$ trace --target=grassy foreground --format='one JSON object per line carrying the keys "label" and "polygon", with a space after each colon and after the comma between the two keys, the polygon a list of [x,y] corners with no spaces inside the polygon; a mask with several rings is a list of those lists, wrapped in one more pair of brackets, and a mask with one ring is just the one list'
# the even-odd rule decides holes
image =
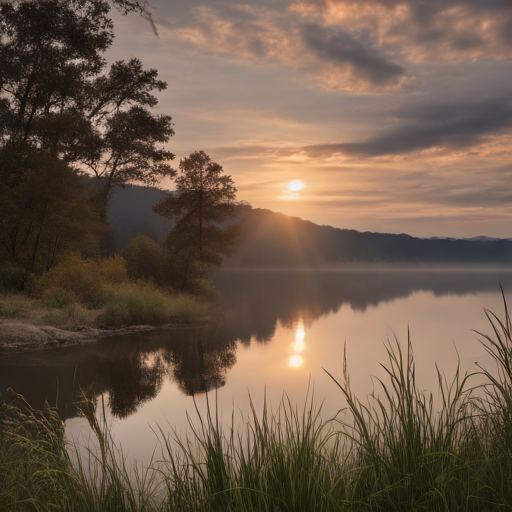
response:
{"label": "grassy foreground", "polygon": [[432,394],[419,390],[415,381],[415,367],[411,344],[403,348],[394,342],[388,344],[387,379],[382,385],[380,396],[371,397],[369,402],[362,402],[351,392],[348,372],[345,364],[343,382],[334,382],[348,406],[348,420],[323,422],[311,398],[300,412],[286,399],[274,413],[265,408],[262,415],[253,410],[243,429],[222,431],[213,414],[201,419],[188,440],[179,441],[160,431],[164,445],[165,459],[146,469],[128,470],[120,450],[97,419],[94,400],[84,396],[80,408],[98,439],[99,450],[83,454],[78,446],[66,443],[63,427],[54,410],[34,411],[13,393],[4,398],[0,411],[0,506],[1,510],[88,511],[313,511],[480,511],[511,510],[512,504],[512,329],[509,315],[506,310],[503,321],[487,311],[493,335],[481,335],[483,344],[496,363],[496,368],[479,370],[487,382],[476,389],[471,387],[470,377],[455,375],[450,383],[439,374],[440,409],[435,410]]}

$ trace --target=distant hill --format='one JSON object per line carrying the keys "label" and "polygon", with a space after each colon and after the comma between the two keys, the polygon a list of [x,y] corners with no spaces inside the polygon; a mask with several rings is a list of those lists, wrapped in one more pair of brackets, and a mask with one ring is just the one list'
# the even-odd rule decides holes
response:
{"label": "distant hill", "polygon": [[117,244],[120,249],[128,243],[133,236],[137,234],[146,234],[159,241],[161,241],[174,225],[173,222],[162,217],[153,212],[152,206],[161,200],[166,192],[154,187],[149,187],[135,186],[123,187],[116,185],[112,189],[108,211],[110,223],[117,233]]}
{"label": "distant hill", "polygon": [[[131,186],[122,187],[118,185],[114,185],[110,196],[108,212],[110,224],[116,231],[118,248],[123,248],[136,234],[145,234],[159,242],[163,241],[166,236],[174,226],[174,222],[154,213],[152,207],[162,199],[168,192],[155,187]],[[235,217],[224,223],[225,226],[232,224],[244,216],[251,210],[250,205],[238,205]],[[93,181],[92,186],[96,185]]]}
{"label": "distant hill", "polygon": [[[240,233],[239,247],[235,255],[225,259],[223,266],[227,268],[306,268],[331,267],[358,263],[491,264],[512,265],[512,240],[480,236],[469,239],[438,238],[422,239],[403,234],[390,234],[363,232],[318,225],[308,221],[263,209],[254,209],[246,205],[238,208],[237,217],[231,221],[238,225]],[[160,242],[173,227],[173,222],[159,216],[152,211],[152,207],[164,196],[165,192],[157,188],[136,186],[123,188],[115,186],[109,205],[109,218],[117,233],[119,247],[123,247],[135,234],[142,233],[148,234]]]}
{"label": "distant hill", "polygon": [[366,232],[322,226],[294,217],[289,217],[283,214],[261,209],[253,209],[238,222],[240,233],[240,241],[237,253],[225,261],[224,267],[241,268],[302,268],[335,267],[345,264],[366,263],[477,264],[497,264],[512,265],[512,241],[507,239],[482,241],[482,236],[472,240],[438,239],[422,239],[403,234],[387,234]]}
{"label": "distant hill", "polygon": [[480,236],[474,236],[476,237],[466,238],[443,237],[436,237],[424,238],[422,239],[431,240],[463,240],[477,242],[481,242],[498,241],[505,240],[512,241],[512,238],[503,239],[494,237]]}

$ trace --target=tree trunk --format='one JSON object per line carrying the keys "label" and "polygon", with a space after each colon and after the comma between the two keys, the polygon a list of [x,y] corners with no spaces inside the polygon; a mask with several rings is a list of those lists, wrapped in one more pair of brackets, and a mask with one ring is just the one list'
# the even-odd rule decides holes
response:
{"label": "tree trunk", "polygon": [[53,248],[52,253],[47,263],[47,271],[48,271],[52,268],[54,263],[57,250],[60,240],[61,236],[57,235],[56,239],[53,245]]}
{"label": "tree trunk", "polygon": [[34,272],[35,268],[36,257],[38,249],[39,242],[43,227],[46,215],[46,211],[48,206],[48,199],[43,209],[41,221],[39,227],[38,234],[37,234],[32,253],[30,268],[31,271]]}
{"label": "tree trunk", "polygon": [[98,212],[99,218],[102,223],[108,223],[108,203],[111,187],[110,181],[99,191],[92,196],[91,201],[94,205]]}
{"label": "tree trunk", "polygon": [[203,238],[202,234],[203,214],[203,188],[202,179],[201,181],[201,185],[199,197],[199,246],[200,260],[202,263],[203,259]]}
{"label": "tree trunk", "polygon": [[192,255],[190,252],[189,254],[185,268],[184,277],[181,286],[180,290],[182,291],[184,290],[187,283],[188,273],[189,266],[191,259]]}

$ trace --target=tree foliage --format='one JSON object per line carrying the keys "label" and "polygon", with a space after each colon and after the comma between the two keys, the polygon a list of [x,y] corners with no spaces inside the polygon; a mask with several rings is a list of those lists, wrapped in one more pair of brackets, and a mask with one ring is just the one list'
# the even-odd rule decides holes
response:
{"label": "tree foliage", "polygon": [[233,249],[236,241],[236,232],[233,226],[224,229],[221,224],[234,215],[235,209],[236,190],[231,176],[223,174],[223,167],[212,161],[204,151],[198,151],[181,160],[179,167],[179,175],[176,179],[176,191],[167,195],[154,208],[155,212],[167,218],[176,220],[176,226],[170,233],[166,241],[167,252],[180,264],[175,266],[181,270],[182,288],[187,284],[191,269],[195,268],[197,273],[206,264],[220,265],[222,261],[221,255],[229,255]]}
{"label": "tree foliage", "polygon": [[[107,0],[39,0],[35,2],[0,2],[0,145],[5,146],[37,148],[101,179],[105,185],[97,203],[105,220],[109,189],[114,183],[123,184],[134,182],[153,185],[161,178],[176,174],[168,162],[175,156],[163,146],[174,133],[170,116],[153,114],[149,109],[158,104],[153,92],[165,90],[166,83],[158,79],[158,71],[144,68],[139,58],[117,61],[107,70],[103,54],[111,45],[113,38],[113,24],[108,15],[111,6]],[[126,12],[133,11],[145,12],[146,2],[128,1],[114,2]]]}
{"label": "tree foliage", "polygon": [[[109,0],[109,5],[111,5],[124,15],[131,13],[136,13],[140,15],[151,23],[154,32],[157,34],[156,28],[153,22],[149,2],[146,0]],[[17,4],[33,2],[38,0],[7,0],[6,3]]]}
{"label": "tree foliage", "polygon": [[43,131],[45,118],[53,121],[57,114],[70,114],[92,78],[102,71],[105,61],[101,55],[111,44],[113,39],[113,25],[108,15],[109,5],[102,1],[58,0],[43,0],[36,2],[26,2],[16,4],[4,1],[0,3],[0,87],[5,100],[4,109],[8,139],[12,142],[37,142],[38,135]]}
{"label": "tree foliage", "polygon": [[101,228],[97,214],[80,187],[78,176],[66,163],[45,153],[37,152],[27,152],[23,154],[10,148],[4,148],[0,153],[0,243],[0,259],[21,267],[27,272],[42,272],[52,267],[55,262],[57,254],[65,250],[80,250],[85,253],[93,253],[97,250],[96,236]]}

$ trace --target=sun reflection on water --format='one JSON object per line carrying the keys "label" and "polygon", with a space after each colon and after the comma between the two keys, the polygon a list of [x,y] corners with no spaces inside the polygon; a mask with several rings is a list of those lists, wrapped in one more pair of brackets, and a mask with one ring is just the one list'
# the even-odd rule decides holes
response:
{"label": "sun reflection on water", "polygon": [[293,348],[295,352],[299,353],[303,351],[305,346],[304,340],[305,336],[305,332],[304,327],[302,320],[301,320],[298,325],[294,336],[295,340],[293,344]]}
{"label": "sun reflection on water", "polygon": [[292,368],[296,368],[302,366],[304,361],[303,360],[302,356],[298,354],[295,354],[290,357],[288,362],[288,366]]}
{"label": "sun reflection on water", "polygon": [[304,351],[305,345],[305,330],[304,323],[302,319],[300,319],[297,324],[296,329],[294,335],[294,341],[292,344],[292,348],[295,353],[294,355],[290,356],[288,363],[288,367],[294,368],[302,366],[304,362],[303,357],[299,354]]}

